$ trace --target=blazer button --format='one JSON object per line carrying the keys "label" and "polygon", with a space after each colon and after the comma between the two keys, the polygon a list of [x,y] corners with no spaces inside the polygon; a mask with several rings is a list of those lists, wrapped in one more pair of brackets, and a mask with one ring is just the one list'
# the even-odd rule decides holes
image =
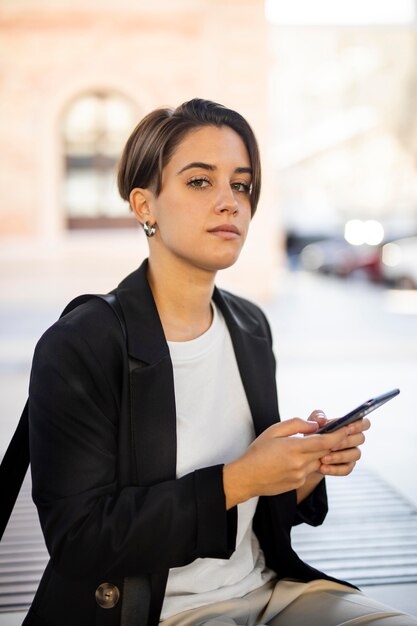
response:
{"label": "blazer button", "polygon": [[112,584],[107,583],[100,584],[95,593],[95,598],[97,603],[101,608],[108,609],[115,607],[118,602],[120,597],[120,593],[118,587]]}

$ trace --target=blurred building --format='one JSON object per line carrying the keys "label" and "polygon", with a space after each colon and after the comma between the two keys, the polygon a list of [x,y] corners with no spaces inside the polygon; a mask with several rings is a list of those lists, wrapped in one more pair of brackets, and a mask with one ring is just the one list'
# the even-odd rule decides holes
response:
{"label": "blurred building", "polygon": [[113,268],[115,278],[146,255],[146,242],[115,188],[115,165],[125,141],[136,122],[154,107],[177,104],[195,96],[217,100],[244,113],[259,138],[263,157],[264,183],[260,206],[239,264],[222,275],[223,284],[252,295],[265,296],[274,292],[283,233],[302,240],[321,236],[342,237],[346,222],[382,224],[385,239],[417,234],[417,125],[415,113],[417,96],[417,2],[413,0],[354,0],[337,3],[327,0],[264,0],[36,0],[1,0],[0,9],[0,257],[3,267],[12,257],[29,260],[33,269],[40,258],[70,273],[77,262],[83,276],[93,264]]}
{"label": "blurred building", "polygon": [[[268,128],[267,79],[268,73],[267,28],[262,0],[93,0],[1,0],[0,9],[0,244],[4,251],[27,254],[28,259],[48,255],[52,262],[76,255],[79,260],[94,253],[107,259],[109,236],[114,242],[123,230],[123,246],[128,240],[132,255],[146,255],[145,238],[133,230],[129,237],[125,230],[137,227],[126,204],[118,199],[115,182],[115,164],[126,139],[140,118],[154,108],[165,105],[172,106],[195,96],[217,100],[240,111],[250,121],[264,149]],[[245,289],[268,291],[276,265],[276,245],[274,208],[270,203],[267,174],[259,217],[255,219],[249,241],[233,279]],[[257,277],[260,272],[264,278],[261,285]]]}

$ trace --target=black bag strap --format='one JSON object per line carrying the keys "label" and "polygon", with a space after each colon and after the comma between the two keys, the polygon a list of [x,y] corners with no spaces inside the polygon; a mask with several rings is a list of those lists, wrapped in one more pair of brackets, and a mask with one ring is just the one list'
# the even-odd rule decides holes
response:
{"label": "black bag strap", "polygon": [[[27,400],[17,427],[4,456],[0,466],[0,491],[1,497],[0,520],[0,541],[4,533],[22,485],[30,462],[29,439],[28,404]],[[125,340],[126,338],[126,328],[122,312],[116,296],[113,292],[105,295],[93,294],[89,294],[80,296],[71,301],[65,308],[60,317],[62,317],[80,305],[93,298],[99,298],[103,300],[112,308],[120,323]]]}
{"label": "black bag strap", "polygon": [[1,540],[8,522],[29,465],[29,443],[28,420],[28,400],[27,400],[17,427],[4,456],[0,468],[0,488],[2,504],[0,511],[0,540]]}

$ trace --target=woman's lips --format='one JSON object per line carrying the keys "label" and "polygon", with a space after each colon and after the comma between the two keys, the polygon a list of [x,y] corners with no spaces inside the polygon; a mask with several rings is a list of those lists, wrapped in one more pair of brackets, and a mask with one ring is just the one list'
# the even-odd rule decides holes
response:
{"label": "woman's lips", "polygon": [[217,236],[221,238],[230,240],[240,238],[240,232],[236,226],[228,224],[224,224],[209,230],[210,233]]}

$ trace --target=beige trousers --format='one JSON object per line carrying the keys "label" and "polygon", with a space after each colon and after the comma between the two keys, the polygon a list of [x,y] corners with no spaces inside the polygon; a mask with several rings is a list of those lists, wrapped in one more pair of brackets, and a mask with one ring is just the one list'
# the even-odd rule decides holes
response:
{"label": "beige trousers", "polygon": [[383,605],[360,592],[347,586],[325,580],[316,580],[309,583],[303,583],[287,580],[282,580],[277,582],[273,580],[242,598],[216,603],[180,613],[161,622],[161,626],[322,626],[374,626],[417,626],[417,618],[405,614]]}

